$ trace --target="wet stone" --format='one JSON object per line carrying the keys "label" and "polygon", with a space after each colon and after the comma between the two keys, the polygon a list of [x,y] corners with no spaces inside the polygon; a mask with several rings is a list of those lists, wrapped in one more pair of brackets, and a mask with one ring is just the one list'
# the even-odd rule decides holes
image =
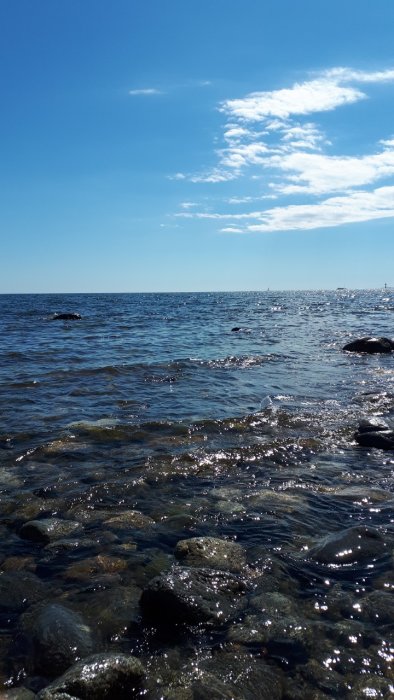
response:
{"label": "wet stone", "polygon": [[364,562],[380,556],[385,552],[385,542],[381,534],[376,530],[370,527],[362,525],[358,525],[336,533],[331,534],[322,539],[316,546],[311,549],[309,553],[312,558],[322,563],[329,564],[347,564],[357,562]]}
{"label": "wet stone", "polygon": [[40,601],[48,594],[48,590],[44,583],[36,576],[32,573],[16,571],[14,572],[4,573],[0,575],[0,614],[13,614],[21,612],[31,605]]}
{"label": "wet stone", "polygon": [[394,343],[390,339],[383,337],[364,337],[346,344],[343,348],[344,351],[366,353],[370,354],[381,353],[391,353],[394,347]]}
{"label": "wet stone", "polygon": [[142,529],[153,526],[156,522],[154,520],[138,511],[130,510],[114,516],[104,521],[103,525],[113,529],[120,529],[131,528]]}
{"label": "wet stone", "polygon": [[241,578],[227,572],[198,568],[174,567],[171,571],[154,578],[148,585],[143,592],[140,603],[144,616],[155,624],[162,625],[210,623],[216,625],[222,625],[236,616],[244,604],[243,595],[248,587]]}
{"label": "wet stone", "polygon": [[36,698],[36,694],[30,690],[26,688],[22,687],[13,688],[6,690],[2,690],[0,696],[1,700],[33,700]]}
{"label": "wet stone", "polygon": [[350,700],[368,700],[372,698],[382,700],[392,700],[393,696],[392,683],[389,679],[374,675],[367,675],[366,677],[356,678],[352,684],[352,688],[346,697]]}
{"label": "wet stone", "polygon": [[124,559],[107,555],[98,555],[74,563],[69,566],[65,573],[65,578],[67,579],[79,581],[89,581],[91,576],[103,574],[115,574],[125,570],[127,567],[127,561]]}
{"label": "wet stone", "polygon": [[37,700],[60,700],[69,696],[83,700],[129,700],[138,696],[140,687],[144,676],[144,669],[140,661],[131,655],[117,654],[96,654],[83,659],[70,668],[65,674],[48,686],[38,694]]}
{"label": "wet stone", "polygon": [[359,432],[359,431],[354,434],[354,438],[360,446],[376,448],[386,450],[394,450],[394,430],[375,430],[373,431]]}
{"label": "wet stone", "polygon": [[193,538],[181,540],[177,543],[175,550],[175,557],[185,565],[199,567],[207,567],[235,572],[241,572],[246,564],[246,560],[245,553],[241,545],[237,543],[213,537],[197,537]]}
{"label": "wet stone", "polygon": [[388,430],[390,427],[386,421],[379,417],[371,417],[373,418],[364,419],[359,422],[358,429],[358,433],[375,432]]}
{"label": "wet stone", "polygon": [[80,523],[72,521],[55,518],[47,518],[45,519],[29,521],[22,526],[19,532],[20,537],[38,543],[47,544],[51,541],[69,536],[78,531],[81,527]]}
{"label": "wet stone", "polygon": [[78,660],[91,654],[94,646],[92,632],[79,613],[55,603],[35,606],[24,613],[21,619],[18,634],[18,642],[26,652],[26,664],[30,671],[50,678],[59,676]]}

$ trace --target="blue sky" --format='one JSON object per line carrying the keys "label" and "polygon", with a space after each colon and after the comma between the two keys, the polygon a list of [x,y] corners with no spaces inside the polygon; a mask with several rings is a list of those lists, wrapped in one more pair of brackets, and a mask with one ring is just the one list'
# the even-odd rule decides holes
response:
{"label": "blue sky", "polygon": [[91,0],[2,0],[0,7],[1,150],[0,167],[0,219],[2,244],[0,292],[107,292],[295,289],[394,285],[394,53],[392,48],[393,0],[331,0],[325,3],[314,0]]}

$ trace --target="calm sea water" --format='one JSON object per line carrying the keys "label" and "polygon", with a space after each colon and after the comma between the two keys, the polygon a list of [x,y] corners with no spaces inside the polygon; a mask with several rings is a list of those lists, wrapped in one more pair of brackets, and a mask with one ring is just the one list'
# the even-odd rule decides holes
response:
{"label": "calm sea water", "polygon": [[[242,619],[213,638],[191,631],[187,641],[156,639],[139,618],[138,597],[151,577],[174,566],[174,548],[179,539],[209,535],[238,541],[245,549],[250,570],[264,574],[268,594],[282,596],[275,610],[280,639],[292,642],[282,653],[268,636],[253,653],[278,671],[283,687],[283,697],[390,697],[390,622],[370,603],[381,596],[380,605],[388,611],[392,583],[394,453],[358,448],[352,437],[360,419],[377,415],[392,421],[394,405],[394,355],[366,356],[342,352],[341,347],[352,338],[368,335],[393,336],[394,293],[387,290],[337,292],[287,292],[171,294],[0,295],[0,471],[1,525],[0,560],[4,572],[30,571],[48,586],[47,600],[64,602],[85,615],[104,648],[134,652],[153,670],[171,652],[174,673],[192,680],[196,663],[204,664],[214,648],[243,643],[236,630]],[[375,527],[386,543],[384,553],[360,564],[332,567],[314,562],[307,554],[322,538],[359,523]],[[35,544],[18,536],[24,522],[52,517],[81,522],[81,530],[59,546]],[[1,683],[35,687],[28,669],[11,651],[19,616],[5,615],[1,629]],[[140,512],[142,521],[110,527],[109,516]],[[51,321],[54,312],[80,312],[80,321]],[[148,697],[171,697],[165,691],[149,691]],[[302,630],[294,642],[296,625]],[[132,601],[125,592],[136,591]],[[313,644],[307,635],[313,627]]]}

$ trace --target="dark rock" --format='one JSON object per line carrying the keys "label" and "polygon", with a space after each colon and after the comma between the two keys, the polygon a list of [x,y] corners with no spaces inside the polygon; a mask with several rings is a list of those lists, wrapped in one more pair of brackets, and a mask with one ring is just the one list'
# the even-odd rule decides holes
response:
{"label": "dark rock", "polygon": [[47,587],[35,574],[19,571],[0,574],[0,613],[5,614],[13,614],[22,612],[29,606],[42,600],[48,592]]}
{"label": "dark rock", "polygon": [[190,566],[203,567],[207,567],[235,572],[240,572],[245,567],[246,559],[244,551],[240,544],[234,542],[212,537],[196,537],[191,539],[180,540],[177,544],[175,550],[175,557],[183,563]]}
{"label": "dark rock", "polygon": [[148,585],[143,592],[140,603],[144,616],[155,624],[160,625],[211,623],[215,625],[220,625],[225,623],[236,615],[243,606],[243,596],[247,587],[242,579],[226,572],[200,568],[192,568],[174,567],[171,571],[154,578]]}
{"label": "dark rock", "polygon": [[[223,695],[224,698],[230,697],[236,700],[280,700],[282,696],[282,680],[280,671],[274,669],[267,665],[265,661],[247,652],[230,646],[213,653],[211,657],[201,664],[202,670],[201,678],[193,684],[193,700],[208,700],[212,698],[219,700],[220,696],[220,690],[223,684],[232,690],[231,696]],[[216,694],[210,695],[209,690],[211,681]]]}
{"label": "dark rock", "polygon": [[241,329],[241,327],[234,327],[230,330],[233,332],[239,332]]}
{"label": "dark rock", "polygon": [[383,337],[363,337],[347,344],[343,347],[343,351],[367,353],[369,354],[380,353],[391,353],[394,347],[394,343],[390,339]]}
{"label": "dark rock", "polygon": [[358,525],[327,536],[318,544],[310,550],[310,556],[317,561],[328,564],[347,564],[357,562],[361,562],[370,560],[383,554],[385,550],[385,541],[381,534],[376,530],[370,527],[363,525]]}
{"label": "dark rock", "polygon": [[60,700],[70,696],[79,700],[131,700],[139,695],[139,689],[144,676],[144,669],[140,661],[135,656],[111,653],[109,654],[99,654],[90,656],[72,666],[65,674],[48,686],[37,695],[38,700]]}
{"label": "dark rock", "polygon": [[371,431],[363,432],[358,431],[354,434],[354,438],[359,445],[365,447],[374,447],[379,449],[390,450],[394,450],[394,430],[388,430],[380,429]]}
{"label": "dark rock", "polygon": [[384,431],[389,429],[389,425],[383,419],[375,417],[371,417],[373,418],[364,419],[360,421],[357,432],[360,433]]}
{"label": "dark rock", "polygon": [[32,672],[48,677],[54,677],[59,676],[78,660],[93,653],[93,640],[91,631],[79,614],[58,604],[42,604],[29,609],[21,618],[18,636],[18,642],[26,654],[26,666]]}
{"label": "dark rock", "polygon": [[66,537],[80,529],[81,525],[77,522],[55,518],[47,518],[45,519],[29,521],[22,526],[19,532],[20,537],[31,541],[46,544],[54,540]]}
{"label": "dark rock", "polygon": [[52,320],[79,320],[82,318],[80,314],[76,313],[57,313],[53,315]]}

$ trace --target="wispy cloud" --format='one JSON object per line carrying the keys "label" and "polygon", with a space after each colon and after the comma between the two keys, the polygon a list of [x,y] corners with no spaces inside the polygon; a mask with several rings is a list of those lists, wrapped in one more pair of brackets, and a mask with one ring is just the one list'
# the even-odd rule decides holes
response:
{"label": "wispy cloud", "polygon": [[264,210],[239,213],[198,212],[192,213],[178,213],[176,217],[187,218],[193,218],[218,221],[226,221],[230,224],[220,230],[224,232],[235,232],[240,233],[314,229],[389,217],[394,216],[394,186],[380,187],[371,192],[365,191],[359,191],[343,196],[331,197],[315,204],[301,204],[280,206]]}
{"label": "wispy cloud", "polygon": [[135,89],[129,90],[129,95],[134,96],[151,96],[160,95],[164,94],[163,91],[155,88],[137,88],[139,89]]}
{"label": "wispy cloud", "polygon": [[[244,97],[222,101],[218,109],[227,118],[223,127],[223,145],[215,151],[217,161],[214,168],[199,173],[183,174],[183,178],[195,183],[215,183],[241,179],[259,179],[262,190],[259,197],[247,195],[227,198],[227,204],[247,206],[253,201],[269,198],[292,197],[296,202],[260,211],[240,212],[184,211],[178,215],[229,222],[221,231],[229,233],[319,228],[394,216],[394,188],[391,183],[394,173],[394,137],[385,133],[373,149],[353,155],[334,152],[335,146],[317,121],[319,114],[345,107],[352,107],[360,101],[369,99],[368,85],[394,83],[394,69],[374,71],[361,71],[346,67],[336,67],[313,75],[308,79],[286,88],[249,93]],[[310,202],[311,196],[318,200]]]}

